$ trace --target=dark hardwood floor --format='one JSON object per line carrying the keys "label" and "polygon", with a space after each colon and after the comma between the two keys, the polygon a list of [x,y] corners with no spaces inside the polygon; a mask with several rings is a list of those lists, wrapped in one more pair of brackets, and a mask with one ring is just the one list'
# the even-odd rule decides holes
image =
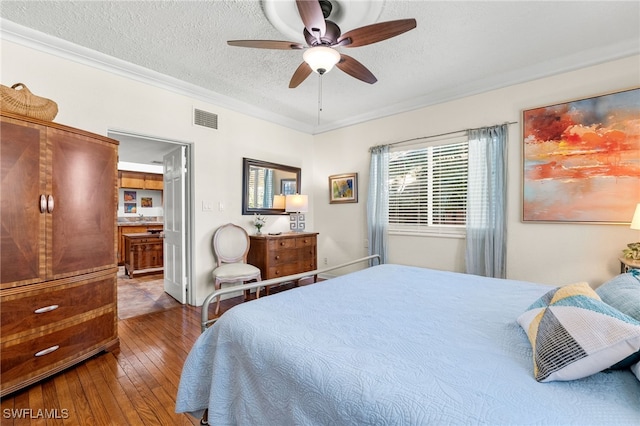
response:
{"label": "dark hardwood floor", "polygon": [[[184,414],[174,414],[175,400],[182,367],[190,349],[200,333],[200,308],[180,304],[163,292],[161,275],[134,276],[130,281],[121,269],[119,274],[118,297],[120,347],[112,352],[99,354],[89,360],[18,392],[6,396],[1,402],[2,415],[0,422],[3,426],[18,425],[198,425],[200,420]],[[221,301],[221,314],[242,301],[242,296]],[[283,286],[271,292],[286,290],[289,286]],[[212,317],[214,303],[209,310]]]}

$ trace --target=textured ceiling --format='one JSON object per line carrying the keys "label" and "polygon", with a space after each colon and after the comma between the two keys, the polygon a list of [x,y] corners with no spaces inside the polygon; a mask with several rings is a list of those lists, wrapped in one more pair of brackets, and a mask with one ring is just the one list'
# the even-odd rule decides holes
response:
{"label": "textured ceiling", "polygon": [[[26,27],[185,82],[218,104],[310,133],[316,133],[375,118],[631,55],[640,53],[640,2],[590,1],[497,2],[477,1],[386,1],[379,8],[378,22],[406,18],[416,18],[417,28],[397,37],[364,47],[338,49],[366,65],[379,80],[372,86],[334,69],[323,77],[322,90],[323,112],[318,114],[318,76],[314,73],[296,89],[288,89],[289,80],[302,59],[302,52],[231,47],[225,43],[230,39],[263,39],[301,41],[279,32],[265,16],[263,2],[230,0],[202,1],[3,1],[0,9],[5,37],[9,26],[14,36]],[[334,0],[341,11],[349,10],[358,1]],[[303,30],[301,21],[292,25]],[[342,26],[343,33],[354,28]]]}

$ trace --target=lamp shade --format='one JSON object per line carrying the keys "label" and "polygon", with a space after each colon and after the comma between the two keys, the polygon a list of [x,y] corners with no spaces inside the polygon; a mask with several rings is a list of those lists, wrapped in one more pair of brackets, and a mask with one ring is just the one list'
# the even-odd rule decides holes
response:
{"label": "lamp shade", "polygon": [[279,195],[274,195],[273,206],[272,208],[277,209],[285,209],[285,196],[281,194]]}
{"label": "lamp shade", "polygon": [[636,207],[635,212],[630,225],[630,228],[636,230],[640,230],[640,203],[638,203]]}
{"label": "lamp shade", "polygon": [[296,195],[286,195],[286,212],[297,212],[302,213],[308,211],[308,196],[306,195],[294,194]]}
{"label": "lamp shade", "polygon": [[319,74],[323,74],[330,71],[336,63],[337,64],[340,60],[340,53],[332,48],[324,46],[317,46],[308,49],[304,52],[303,57],[304,61],[310,66],[312,70]]}

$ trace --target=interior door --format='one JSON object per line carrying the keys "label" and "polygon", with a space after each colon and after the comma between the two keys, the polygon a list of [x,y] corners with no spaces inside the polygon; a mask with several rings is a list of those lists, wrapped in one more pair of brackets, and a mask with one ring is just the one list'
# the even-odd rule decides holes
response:
{"label": "interior door", "polygon": [[185,253],[186,243],[185,208],[185,180],[186,166],[185,153],[186,147],[182,145],[163,157],[164,187],[163,197],[164,221],[164,290],[182,304],[186,303],[186,284],[187,286]]}

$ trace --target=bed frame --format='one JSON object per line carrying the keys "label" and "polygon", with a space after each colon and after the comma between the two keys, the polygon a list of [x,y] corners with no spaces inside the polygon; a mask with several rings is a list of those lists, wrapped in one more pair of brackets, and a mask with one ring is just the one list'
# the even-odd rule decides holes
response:
{"label": "bed frame", "polygon": [[348,262],[325,268],[277,278],[234,286],[229,287],[215,291],[207,296],[203,302],[201,314],[201,332],[203,332],[220,318],[218,317],[209,320],[209,306],[211,302],[222,295],[242,291],[255,289],[259,291],[261,287],[280,284],[287,282],[299,280],[311,276],[315,276],[361,262],[370,261],[370,266],[374,265],[373,261],[375,260],[376,264],[380,264],[380,255],[374,254]]}

